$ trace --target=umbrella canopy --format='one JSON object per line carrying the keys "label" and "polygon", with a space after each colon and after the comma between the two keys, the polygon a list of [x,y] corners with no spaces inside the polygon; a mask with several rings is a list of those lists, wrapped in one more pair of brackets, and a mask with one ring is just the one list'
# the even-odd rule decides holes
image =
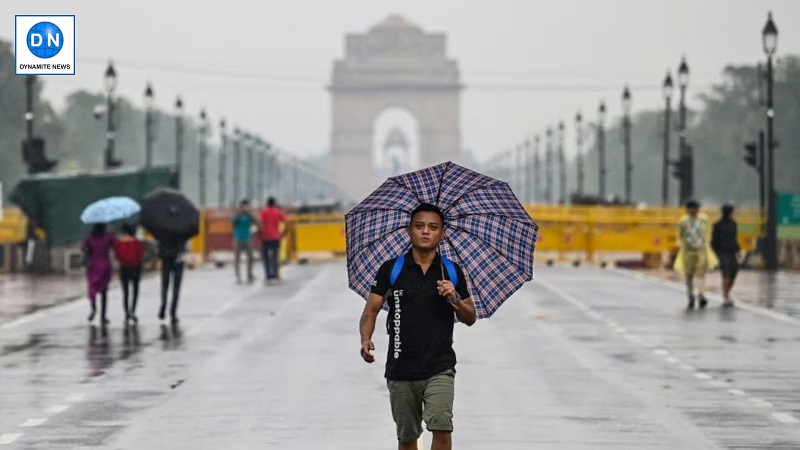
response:
{"label": "umbrella canopy", "polygon": [[163,188],[154,191],[143,198],[140,220],[143,227],[158,240],[162,242],[169,241],[179,242],[184,241],[198,234],[199,230],[199,211],[185,195],[176,190]]}
{"label": "umbrella canopy", "polygon": [[140,211],[140,205],[134,200],[128,197],[119,196],[115,197],[111,197],[99,200],[88,205],[83,211],[80,216],[80,220],[85,224],[107,223],[132,217]]}
{"label": "umbrella canopy", "polygon": [[411,245],[407,230],[411,213],[421,202],[437,205],[445,215],[444,237],[439,249],[443,255],[459,264],[465,273],[468,288],[479,318],[489,318],[508,297],[533,277],[533,256],[538,227],[532,220],[506,183],[449,162],[418,171],[390,178],[375,191],[346,215],[347,261],[350,288],[363,297],[367,297],[376,272],[382,263],[406,252]]}

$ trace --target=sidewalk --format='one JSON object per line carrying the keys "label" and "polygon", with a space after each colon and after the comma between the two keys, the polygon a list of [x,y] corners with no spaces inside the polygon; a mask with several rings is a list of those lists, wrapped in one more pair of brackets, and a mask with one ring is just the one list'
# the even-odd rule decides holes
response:
{"label": "sidewalk", "polygon": [[[755,305],[775,310],[794,317],[800,317],[800,272],[792,271],[782,271],[772,274],[764,271],[748,270],[740,270],[731,294],[732,299],[736,302]],[[682,275],[674,271],[665,269],[646,269],[634,271],[678,283],[684,283]],[[721,276],[719,270],[708,274],[706,278],[706,287],[708,291],[721,294]]]}

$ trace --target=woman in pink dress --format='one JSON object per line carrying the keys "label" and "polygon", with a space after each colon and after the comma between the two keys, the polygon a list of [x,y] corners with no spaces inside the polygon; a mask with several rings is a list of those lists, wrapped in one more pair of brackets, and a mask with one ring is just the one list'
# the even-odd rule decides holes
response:
{"label": "woman in pink dress", "polygon": [[101,324],[110,323],[106,316],[107,294],[112,275],[111,253],[116,239],[114,234],[106,232],[106,224],[95,224],[91,232],[84,241],[82,247],[87,265],[88,296],[91,304],[91,312],[87,320],[93,321],[96,314],[96,297],[100,293],[101,301]]}

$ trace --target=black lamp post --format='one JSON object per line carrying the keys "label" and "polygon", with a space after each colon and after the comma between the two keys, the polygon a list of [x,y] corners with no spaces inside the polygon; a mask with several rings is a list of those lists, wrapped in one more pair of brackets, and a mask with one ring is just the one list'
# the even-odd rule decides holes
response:
{"label": "black lamp post", "polygon": [[567,182],[566,161],[564,149],[564,135],[565,125],[563,121],[561,121],[558,126],[559,132],[559,146],[558,150],[559,168],[559,190],[560,194],[559,203],[563,205],[567,203]]}
{"label": "black lamp post", "polygon": [[223,118],[219,121],[221,145],[220,145],[218,174],[219,192],[218,205],[220,208],[225,206],[226,202],[226,190],[227,156],[227,149],[226,120]]}
{"label": "black lamp post", "polygon": [[606,106],[604,101],[601,102],[598,108],[598,119],[597,134],[599,177],[599,196],[601,200],[605,200],[606,194],[606,174],[607,170],[606,168],[605,145],[605,131],[604,124],[606,116]]}
{"label": "black lamp post", "polygon": [[121,166],[122,162],[114,157],[115,137],[114,106],[114,100],[113,96],[117,86],[117,75],[112,63],[110,61],[104,75],[104,84],[107,96],[107,131],[106,136],[107,140],[107,144],[104,161],[104,166],[106,170]]}
{"label": "black lamp post", "polygon": [[257,156],[257,169],[258,173],[256,193],[256,198],[261,199],[265,198],[265,183],[266,175],[265,158],[264,141],[258,136],[255,141]]}
{"label": "black lamp post", "polygon": [[234,128],[233,145],[233,173],[232,177],[233,189],[233,202],[238,203],[241,198],[240,178],[241,174],[241,130],[237,127]]}
{"label": "black lamp post", "polygon": [[767,231],[765,246],[765,261],[767,270],[774,271],[778,269],[777,244],[777,194],[775,190],[774,157],[774,117],[773,90],[774,86],[773,59],[777,46],[778,31],[770,12],[766,23],[762,31],[762,38],[763,48],[767,58],[767,101],[766,110],[767,128],[766,132],[767,168]]}
{"label": "black lamp post", "polygon": [[671,100],[674,88],[671,75],[668,71],[663,83],[663,95],[665,102],[665,112],[664,133],[663,137],[664,145],[663,150],[662,195],[662,206],[667,206],[669,198],[668,185],[669,159],[670,142],[669,144],[670,130]]}
{"label": "black lamp post", "polygon": [[577,111],[575,118],[576,142],[576,155],[577,177],[577,193],[581,196],[584,192],[584,181],[585,177],[584,172],[584,158],[582,146],[583,144],[583,133],[582,114]]}
{"label": "black lamp post", "polygon": [[679,108],[679,160],[681,172],[679,191],[680,204],[684,204],[693,198],[693,156],[690,148],[687,144],[686,115],[685,97],[689,79],[689,68],[685,58],[683,57],[677,73],[677,80],[680,91]]}
{"label": "black lamp post", "polygon": [[153,89],[150,83],[148,83],[144,92],[145,116],[145,168],[151,168],[153,161],[153,143],[154,139],[153,126],[153,115],[155,103]]}
{"label": "black lamp post", "polygon": [[200,113],[199,134],[199,203],[201,208],[206,207],[206,198],[207,186],[206,179],[207,157],[207,138],[208,128],[209,128],[207,115],[205,109],[202,109]]}
{"label": "black lamp post", "polygon": [[552,137],[553,131],[551,127],[547,127],[546,132],[545,166],[545,200],[547,204],[553,204],[553,184],[554,180],[553,167],[553,160]]}
{"label": "black lamp post", "polygon": [[254,153],[252,137],[247,131],[242,134],[242,144],[245,149],[246,163],[246,177],[245,181],[246,193],[246,198],[251,201],[254,199]]}
{"label": "black lamp post", "polygon": [[176,137],[176,169],[178,177],[178,188],[180,189],[182,186],[183,158],[183,102],[180,96],[178,96],[175,103]]}
{"label": "black lamp post", "polygon": [[633,167],[632,163],[631,136],[631,122],[630,115],[632,104],[631,95],[628,86],[625,86],[622,96],[623,120],[623,135],[625,175],[625,199],[627,204],[632,204],[632,173]]}
{"label": "black lamp post", "polygon": [[534,135],[534,141],[532,150],[533,154],[533,194],[534,202],[541,202],[541,175],[540,148],[541,139],[539,134]]}

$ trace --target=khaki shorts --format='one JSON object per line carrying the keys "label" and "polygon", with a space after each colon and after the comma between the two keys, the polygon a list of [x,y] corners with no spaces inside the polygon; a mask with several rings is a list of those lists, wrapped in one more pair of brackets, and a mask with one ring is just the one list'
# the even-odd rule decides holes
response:
{"label": "khaki shorts", "polygon": [[449,369],[425,380],[413,381],[405,381],[387,380],[387,385],[390,395],[390,401],[393,418],[396,424],[398,441],[402,443],[416,442],[422,434],[421,421],[425,421],[428,431],[438,431],[453,432],[453,421],[454,384],[455,370]]}
{"label": "khaki shorts", "polygon": [[684,269],[685,276],[704,276],[708,269],[708,264],[705,250],[686,250],[683,255]]}

